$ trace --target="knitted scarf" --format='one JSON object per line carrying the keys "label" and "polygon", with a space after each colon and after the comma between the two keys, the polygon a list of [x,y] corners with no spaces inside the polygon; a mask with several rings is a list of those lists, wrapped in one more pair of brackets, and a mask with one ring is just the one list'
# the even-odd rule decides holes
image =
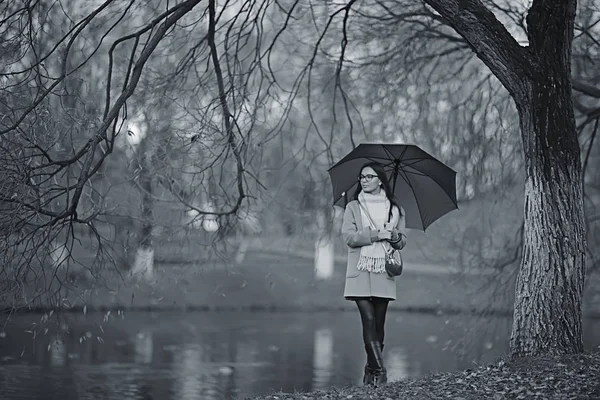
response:
{"label": "knitted scarf", "polygon": [[[363,227],[369,226],[373,229],[384,229],[384,224],[388,221],[390,203],[383,188],[382,188],[379,194],[372,194],[361,191],[358,197],[361,207],[360,206],[361,218]],[[390,246],[388,242],[382,241],[373,243],[369,245],[361,247],[359,260],[356,268],[360,271],[367,271],[375,273],[381,273],[385,272],[385,258],[386,252],[383,246]],[[399,213],[395,206],[392,211],[392,217],[390,221],[395,227],[399,219]],[[365,208],[375,226],[374,228],[365,212]]]}

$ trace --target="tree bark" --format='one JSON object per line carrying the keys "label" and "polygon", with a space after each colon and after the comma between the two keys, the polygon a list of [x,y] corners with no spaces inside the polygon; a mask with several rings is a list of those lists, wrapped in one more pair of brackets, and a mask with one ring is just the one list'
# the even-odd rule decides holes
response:
{"label": "tree bark", "polygon": [[574,117],[570,63],[576,0],[557,2],[550,0],[534,0],[527,16],[529,47],[519,46],[493,14],[478,0],[424,0],[431,6],[469,43],[478,56],[504,85],[515,101],[519,113],[526,168],[523,255],[517,280],[510,351],[513,357],[530,355],[575,353],[583,351],[582,320],[582,301],[585,276],[585,257],[586,241],[580,151]]}
{"label": "tree bark", "polygon": [[541,1],[533,3],[527,18],[530,48],[541,68],[524,86],[523,96],[516,99],[524,146],[526,170],[524,252],[517,281],[510,354],[517,356],[545,353],[556,354],[579,352],[583,351],[582,312],[582,300],[585,277],[586,243],[581,160],[574,114],[570,65],[575,1],[564,2],[559,6],[550,7]]}
{"label": "tree bark", "polygon": [[585,273],[585,226],[583,210],[582,181],[580,155],[575,128],[573,109],[570,99],[564,92],[571,89],[564,81],[559,84],[554,77],[530,84],[528,97],[520,101],[518,106],[523,137],[527,175],[525,186],[525,210],[524,252],[517,281],[511,343],[511,355],[516,356],[544,353],[562,353],[579,352],[583,350],[582,327],[582,301]]}

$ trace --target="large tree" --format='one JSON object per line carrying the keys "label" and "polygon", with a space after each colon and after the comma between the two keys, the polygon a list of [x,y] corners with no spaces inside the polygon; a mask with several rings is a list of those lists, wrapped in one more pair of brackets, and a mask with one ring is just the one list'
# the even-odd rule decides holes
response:
{"label": "large tree", "polygon": [[582,331],[582,300],[585,276],[586,242],[582,187],[582,167],[574,114],[571,75],[571,59],[576,0],[557,2],[546,0],[534,0],[526,17],[528,46],[521,46],[483,3],[477,0],[451,1],[426,0],[469,44],[472,49],[502,83],[514,100],[519,115],[526,169],[524,250],[517,282],[511,343],[511,353],[515,356],[555,353],[579,352],[583,350]]}

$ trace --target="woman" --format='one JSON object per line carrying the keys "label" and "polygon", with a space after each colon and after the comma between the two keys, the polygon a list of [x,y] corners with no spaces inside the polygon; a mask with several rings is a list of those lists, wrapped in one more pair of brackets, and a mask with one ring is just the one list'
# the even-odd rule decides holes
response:
{"label": "woman", "polygon": [[365,349],[367,354],[367,362],[364,372],[363,383],[376,385],[387,382],[387,372],[384,366],[382,353],[383,349],[385,318],[389,301],[396,300],[396,287],[395,278],[388,275],[385,269],[385,250],[383,246],[390,246],[401,250],[406,244],[404,211],[394,197],[382,166],[376,163],[370,163],[363,166],[358,177],[359,183],[354,199],[347,204],[343,217],[342,232],[344,240],[348,246],[348,257],[344,297],[348,300],[355,301],[361,316]]}

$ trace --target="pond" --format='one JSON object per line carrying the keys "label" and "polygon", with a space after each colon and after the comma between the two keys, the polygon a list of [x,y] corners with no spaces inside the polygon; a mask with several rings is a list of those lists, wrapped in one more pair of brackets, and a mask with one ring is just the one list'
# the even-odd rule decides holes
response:
{"label": "pond", "polygon": [[[69,315],[58,320],[53,315],[46,323],[41,315],[26,315],[12,318],[0,331],[0,399],[57,399],[72,400],[95,399],[117,400],[136,399],[186,400],[197,399],[240,399],[282,391],[307,391],[335,386],[360,385],[365,358],[358,314],[346,311],[334,313],[205,312],[189,313],[181,312]],[[385,354],[389,377],[393,381],[434,372],[453,371],[492,361],[507,351],[510,328],[510,319],[457,316],[440,316],[390,312],[387,321]],[[586,348],[600,345],[600,320],[586,321]]]}

